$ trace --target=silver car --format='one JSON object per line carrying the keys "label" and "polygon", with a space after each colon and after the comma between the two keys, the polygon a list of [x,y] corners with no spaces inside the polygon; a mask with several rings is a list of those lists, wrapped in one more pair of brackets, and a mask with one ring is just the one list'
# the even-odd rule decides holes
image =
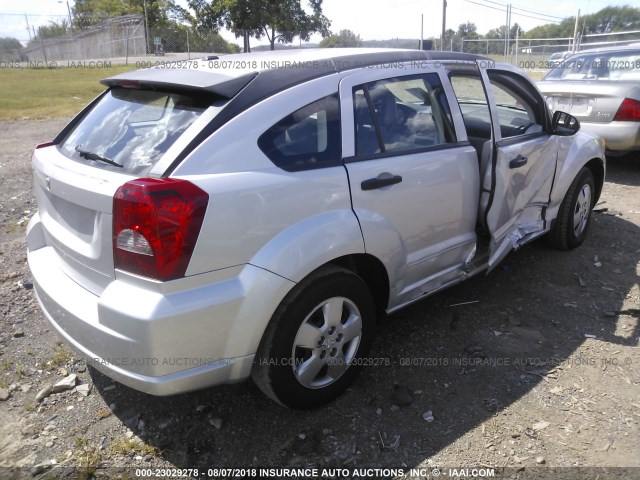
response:
{"label": "silver car", "polygon": [[27,228],[28,258],[40,307],[57,332],[93,366],[126,385],[156,395],[170,395],[252,377],[267,395],[290,408],[308,408],[320,405],[344,391],[367,360],[377,318],[496,266],[510,251],[544,235],[558,249],[574,249],[586,239],[592,209],[604,184],[605,162],[603,146],[597,138],[581,132],[575,118],[563,113],[552,118],[535,84],[513,67],[468,54],[395,50],[321,49],[247,54],[181,63],[128,73],[104,80],[107,90],[81,112],[53,141],[37,146],[32,159],[38,210]]}
{"label": "silver car", "polygon": [[551,110],[568,112],[580,121],[582,129],[605,138],[607,154],[618,155],[640,149],[640,44],[583,51],[564,60],[548,73],[538,84]]}

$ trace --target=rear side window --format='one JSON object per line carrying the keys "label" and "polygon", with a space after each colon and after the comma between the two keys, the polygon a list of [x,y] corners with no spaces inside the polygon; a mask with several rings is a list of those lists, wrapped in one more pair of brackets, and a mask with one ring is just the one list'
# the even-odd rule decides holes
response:
{"label": "rear side window", "polygon": [[212,98],[190,94],[119,88],[113,88],[96,104],[63,141],[59,147],[62,153],[72,159],[98,166],[139,175],[148,170],[156,163],[184,131],[189,127],[212,102]]}
{"label": "rear side window", "polygon": [[443,87],[437,74],[425,74],[425,75],[386,79],[355,87],[353,92],[354,106],[356,156],[367,156],[380,153],[400,151],[406,153],[456,141],[449,107]]}
{"label": "rear side window", "polygon": [[278,122],[261,135],[258,140],[258,146],[269,159],[277,166],[287,171],[298,171],[336,166],[341,164],[341,143],[339,96],[335,94],[314,102],[292,113]]}

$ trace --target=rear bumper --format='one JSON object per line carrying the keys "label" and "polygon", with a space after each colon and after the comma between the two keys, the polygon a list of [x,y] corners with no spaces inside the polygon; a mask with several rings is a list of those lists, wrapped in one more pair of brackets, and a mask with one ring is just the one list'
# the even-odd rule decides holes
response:
{"label": "rear bumper", "polygon": [[602,137],[606,143],[606,149],[607,153],[623,153],[635,150],[640,150],[640,122],[633,122],[614,121],[607,123],[597,123],[581,122],[581,129],[592,134]]}
{"label": "rear bumper", "polygon": [[[51,246],[41,246],[36,243],[28,248],[28,260],[33,276],[36,295],[46,318],[65,340],[91,365],[117,381],[138,390],[155,395],[171,395],[225,383],[241,381],[249,376],[260,339],[273,312],[293,283],[257,267],[246,265],[180,280],[177,285],[136,279],[118,274],[99,297],[85,289],[64,273],[57,252]],[[38,238],[39,218],[35,215],[29,227],[28,237]]]}

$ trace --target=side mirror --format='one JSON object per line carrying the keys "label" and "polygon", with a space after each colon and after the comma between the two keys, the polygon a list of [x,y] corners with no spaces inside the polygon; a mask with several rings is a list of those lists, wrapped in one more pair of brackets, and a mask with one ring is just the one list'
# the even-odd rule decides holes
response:
{"label": "side mirror", "polygon": [[569,136],[573,135],[578,132],[580,128],[580,124],[577,118],[565,112],[560,111],[556,111],[553,115],[552,120],[552,129],[554,134],[562,136]]}

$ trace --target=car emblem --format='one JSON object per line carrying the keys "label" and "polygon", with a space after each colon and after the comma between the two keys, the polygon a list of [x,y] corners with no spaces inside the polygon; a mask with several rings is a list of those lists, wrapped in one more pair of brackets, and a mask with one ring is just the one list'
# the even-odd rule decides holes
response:
{"label": "car emblem", "polygon": [[47,176],[45,178],[46,183],[46,187],[49,192],[51,189],[51,178]]}

